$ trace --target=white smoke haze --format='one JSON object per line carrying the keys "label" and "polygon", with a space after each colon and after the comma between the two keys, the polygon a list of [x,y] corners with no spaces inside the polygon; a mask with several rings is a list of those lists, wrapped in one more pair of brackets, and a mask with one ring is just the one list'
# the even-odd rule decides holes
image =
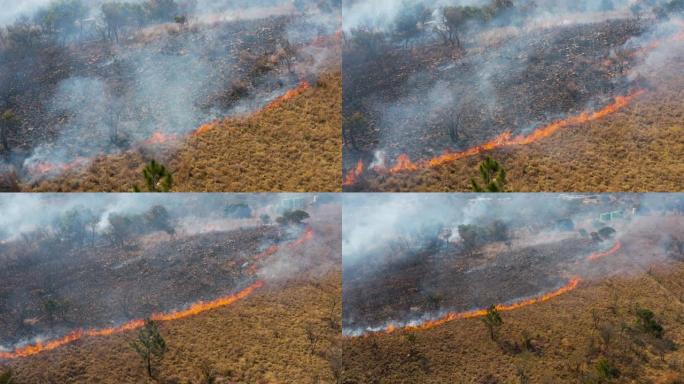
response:
{"label": "white smoke haze", "polygon": [[[312,44],[316,39],[332,36],[340,27],[339,9],[319,7],[323,2],[305,1],[297,8],[288,0],[243,1],[199,0],[188,16],[188,23],[185,27],[173,22],[153,22],[143,27],[123,27],[116,37],[105,38],[107,27],[100,8],[107,0],[83,2],[88,7],[89,17],[78,32],[61,32],[53,45],[31,51],[20,58],[14,51],[8,54],[7,68],[0,67],[0,82],[7,88],[0,101],[0,109],[11,110],[17,115],[22,127],[14,138],[10,132],[10,142],[18,142],[5,157],[21,170],[42,177],[48,171],[86,162],[95,156],[143,147],[149,155],[161,155],[176,147],[177,142],[205,123],[258,110],[284,94],[305,79],[310,80],[326,70],[336,54],[329,46]],[[0,26],[10,28],[10,24],[33,21],[55,1],[8,2]],[[282,43],[286,39],[298,57],[291,69],[284,63]],[[192,1],[178,1],[180,12]],[[10,66],[17,66],[22,72],[16,76]],[[33,77],[30,82],[21,82],[21,76]],[[8,89],[27,87],[18,92]],[[0,47],[7,49],[4,39]],[[142,5],[145,0],[134,0]]]}
{"label": "white smoke haze", "polygon": [[[398,155],[405,154],[414,162],[437,156],[446,151],[453,152],[475,147],[503,134],[525,135],[554,121],[596,110],[612,103],[617,97],[655,86],[676,75],[678,58],[684,46],[682,16],[674,12],[667,17],[657,17],[652,10],[667,3],[667,0],[646,3],[629,0],[564,2],[560,1],[512,1],[513,6],[483,21],[467,23],[458,34],[464,49],[449,49],[435,30],[440,24],[440,6],[492,6],[493,1],[450,1],[430,2],[415,0],[374,2],[358,0],[343,5],[345,42],[343,61],[345,77],[344,114],[351,122],[357,113],[363,117],[361,128],[345,127],[345,169],[351,170],[362,160],[365,170],[395,166]],[[411,9],[420,3],[433,12],[405,39],[397,30],[416,13]],[[364,71],[383,62],[386,70]]]}
{"label": "white smoke haze", "polygon": [[[11,352],[28,345],[63,337],[73,330],[112,327],[155,313],[167,313],[187,309],[189,305],[233,294],[255,284],[286,284],[293,279],[317,279],[340,267],[340,201],[336,194],[211,194],[195,193],[191,194],[7,194],[0,197],[0,273],[3,283],[0,287],[0,352]],[[89,225],[86,242],[70,242],[58,232],[63,219],[72,210],[92,213],[98,224],[91,244]],[[133,233],[127,244],[118,246],[108,236],[114,214],[130,217]],[[172,230],[167,227],[153,228],[148,232],[135,223],[159,206],[163,207]],[[303,209],[311,216],[302,223],[282,225],[275,219],[294,209]],[[44,304],[47,299],[69,306],[67,317],[49,319]],[[35,281],[22,277],[30,274]]]}
{"label": "white smoke haze", "polygon": [[[684,238],[681,225],[684,221],[684,194],[482,194],[350,194],[344,196],[343,230],[344,334],[353,336],[386,330],[388,326],[414,326],[450,313],[485,308],[493,303],[507,304],[534,297],[564,287],[572,277],[591,282],[618,276],[623,277],[643,274],[654,266],[666,267],[684,261],[684,256],[673,251],[672,245]],[[488,240],[472,253],[466,249],[458,233],[460,225],[490,226],[499,221],[507,230],[506,240]],[[608,228],[615,230],[615,234],[598,240],[593,238]],[[608,212],[618,216],[607,220]]]}

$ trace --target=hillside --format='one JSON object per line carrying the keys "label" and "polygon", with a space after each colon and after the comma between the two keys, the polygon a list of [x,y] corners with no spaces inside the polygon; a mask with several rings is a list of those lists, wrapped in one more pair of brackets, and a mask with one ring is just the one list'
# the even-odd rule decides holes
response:
{"label": "hillside", "polygon": [[[393,174],[372,174],[359,181],[360,189],[395,191],[470,191],[470,178],[479,176],[478,166],[487,155],[491,156],[501,163],[508,172],[508,190],[524,192],[548,191],[607,192],[660,192],[681,190],[681,179],[684,172],[680,159],[684,156],[684,148],[680,139],[684,133],[684,109],[681,103],[683,82],[678,76],[665,76],[657,89],[636,98],[633,104],[618,112],[601,120],[572,126],[558,131],[549,137],[527,145],[514,146],[486,151],[479,155],[447,163],[431,169]],[[353,185],[349,190],[357,189]]]}
{"label": "hillside", "polygon": [[[176,152],[167,153],[164,160],[174,175],[174,191],[226,191],[338,191],[341,187],[341,73],[334,72],[323,76],[307,90],[282,103],[242,118],[232,118],[214,124],[208,129],[187,138]],[[131,191],[135,183],[142,184],[142,169],[150,158],[147,151],[140,149],[125,152],[119,155],[99,156],[85,170],[71,170],[53,179],[45,179],[39,182],[23,184],[21,189],[29,191]]]}
{"label": "hillside", "polygon": [[[620,326],[633,328],[636,321],[635,308],[639,306],[652,310],[665,328],[667,337],[678,344],[684,341],[682,322],[684,268],[681,264],[673,270],[655,270],[639,275],[586,284],[574,291],[545,303],[537,304],[503,314],[503,325],[500,332],[502,342],[524,344],[527,339],[534,350],[506,351],[490,340],[485,327],[479,318],[456,321],[418,333],[413,348],[404,333],[345,339],[345,358],[348,363],[347,382],[362,383],[371,382],[371,377],[377,378],[376,383],[432,383],[453,382],[486,383],[593,383],[599,381],[581,381],[593,369],[600,352],[606,351],[621,372],[621,379],[609,382],[678,383],[682,375],[683,350],[665,350],[660,354],[657,348],[663,348],[659,341]],[[608,344],[602,343],[600,333],[602,328],[613,337]]]}
{"label": "hillside", "polygon": [[[339,273],[332,272],[316,280],[303,279],[282,284],[266,286],[249,297],[232,305],[193,317],[165,323],[160,328],[170,348],[160,368],[163,383],[200,383],[204,367],[210,367],[222,383],[296,383],[319,382],[313,379],[318,376],[322,383],[332,382],[325,354],[330,345],[327,339],[336,335],[323,319],[330,314],[333,301],[337,298],[338,307],[341,284]],[[128,345],[135,336],[135,331],[103,338],[88,339],[53,352],[20,360],[13,364],[16,383],[52,382],[91,383],[95,381],[102,383],[146,383],[144,368],[139,358]],[[309,344],[305,329],[310,322],[322,336],[314,354],[308,353]]]}

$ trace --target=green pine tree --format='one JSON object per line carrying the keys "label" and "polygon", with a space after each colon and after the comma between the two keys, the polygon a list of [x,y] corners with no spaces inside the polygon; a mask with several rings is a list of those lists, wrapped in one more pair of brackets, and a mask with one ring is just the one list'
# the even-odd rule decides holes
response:
{"label": "green pine tree", "polygon": [[480,175],[484,185],[480,185],[475,178],[471,179],[472,188],[474,192],[505,192],[506,176],[506,171],[498,162],[489,156],[487,156],[485,160],[480,164]]}
{"label": "green pine tree", "polygon": [[149,377],[153,378],[153,364],[162,359],[167,350],[166,344],[158,329],[156,322],[150,319],[146,319],[144,327],[139,332],[137,340],[131,342],[130,346],[143,360]]}
{"label": "green pine tree", "polygon": [[[173,185],[173,180],[171,172],[162,164],[158,163],[154,160],[151,160],[149,164],[143,169],[143,175],[148,192],[169,192]],[[134,184],[134,192],[141,192],[140,186]]]}
{"label": "green pine tree", "polygon": [[489,332],[491,341],[496,339],[496,329],[502,325],[503,321],[498,311],[493,304],[487,311],[486,316],[482,320],[486,326]]}

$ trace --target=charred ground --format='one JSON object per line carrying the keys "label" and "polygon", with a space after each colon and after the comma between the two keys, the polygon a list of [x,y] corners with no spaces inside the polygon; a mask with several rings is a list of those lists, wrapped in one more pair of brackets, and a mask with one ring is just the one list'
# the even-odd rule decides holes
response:
{"label": "charred ground", "polygon": [[[345,339],[346,380],[350,383],[420,382],[435,383],[456,379],[481,383],[527,382],[532,383],[560,382],[567,383],[626,382],[678,383],[682,375],[682,359],[681,344],[684,340],[684,331],[681,326],[682,298],[681,280],[684,267],[681,262],[681,251],[670,248],[667,264],[651,264],[644,260],[645,253],[663,252],[661,241],[663,227],[681,224],[681,217],[650,217],[647,225],[659,228],[654,232],[625,242],[625,250],[619,254],[620,262],[606,258],[594,267],[606,271],[629,264],[629,273],[587,280],[577,289],[555,299],[501,314],[503,321],[497,341],[491,341],[481,319],[464,319],[419,332],[400,332],[390,335],[379,334]],[[656,321],[665,331],[657,338],[643,327],[638,313],[645,309],[652,312]],[[682,238],[681,230],[668,235]]]}
{"label": "charred ground", "polygon": [[[662,188],[651,175],[659,171],[656,162],[678,174],[678,166],[652,149],[646,151],[633,147],[634,136],[655,139],[665,134],[676,145],[676,133],[682,125],[670,115],[682,115],[673,95],[681,93],[681,82],[671,82],[682,57],[650,57],[655,46],[673,47],[672,52],[679,52],[680,39],[659,35],[658,29],[663,20],[648,12],[588,12],[589,16],[560,9],[555,11],[564,23],[534,22],[533,9],[524,9],[526,2],[492,2],[490,8],[504,7],[503,16],[489,16],[489,21],[464,22],[456,34],[461,38],[458,44],[440,40],[445,24],[438,15],[450,8],[428,9],[427,16],[416,16],[424,7],[404,7],[389,31],[362,26],[348,30],[343,51],[344,93],[344,169],[348,176],[362,161],[365,174],[348,179],[345,189],[351,191],[470,191],[469,179],[477,175],[477,166],[487,154],[493,156],[509,171],[509,190],[522,191],[646,191],[643,185],[654,182],[657,189],[672,190],[670,180],[663,180]],[[534,143],[480,151],[484,154],[464,158],[429,168],[395,173],[393,167],[403,163],[397,158],[404,154],[414,162],[431,159],[445,152],[457,152],[478,147],[506,133],[523,136],[550,123],[610,105],[616,97],[628,95],[637,90],[647,90],[649,94],[638,98],[624,111],[595,122],[574,124]],[[604,171],[603,163],[626,168],[625,151],[641,165],[636,179],[624,180],[610,174],[598,188],[591,167]],[[419,28],[404,38],[401,32],[408,33],[402,23],[404,19],[418,22]],[[572,173],[553,164],[573,165]],[[658,62],[658,67],[643,66],[647,61]],[[660,112],[651,105],[664,105]]]}

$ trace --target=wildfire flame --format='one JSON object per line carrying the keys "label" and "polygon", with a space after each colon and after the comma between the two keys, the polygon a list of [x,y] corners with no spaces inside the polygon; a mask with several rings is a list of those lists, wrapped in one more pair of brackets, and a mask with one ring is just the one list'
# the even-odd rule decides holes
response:
{"label": "wildfire flame", "polygon": [[[134,319],[119,326],[101,329],[77,330],[59,339],[46,342],[41,342],[17,349],[13,352],[0,352],[0,359],[13,359],[25,357],[56,349],[79,340],[85,337],[90,337],[105,336],[122,333],[140,328],[144,326],[145,320],[141,319]],[[263,286],[263,281],[256,281],[256,282],[237,293],[206,302],[202,301],[192,304],[188,309],[164,313],[155,313],[150,318],[156,321],[168,321],[175,320],[199,314],[210,310],[229,305],[248,296],[255,290]]]}
{"label": "wildfire flame", "polygon": [[269,104],[264,110],[271,110],[276,108],[280,106],[284,103],[301,94],[311,88],[310,84],[306,81],[302,80],[298,86],[288,91],[283,95]]}
{"label": "wildfire flame", "polygon": [[[86,337],[108,336],[138,329],[144,326],[145,319],[134,319],[116,327],[98,329],[76,330],[61,338],[45,342],[41,342],[16,349],[12,352],[6,352],[0,351],[0,360],[15,359],[34,355],[62,347]],[[240,300],[245,298],[264,285],[264,281],[258,280],[239,292],[209,301],[201,301],[191,304],[188,308],[164,313],[154,313],[149,317],[155,321],[171,321],[189,317],[222,307],[228,306]],[[288,245],[290,247],[296,247],[313,238],[314,233],[312,228],[308,228],[302,236]],[[264,258],[277,252],[279,246],[273,245],[265,251],[255,256],[256,259]]]}
{"label": "wildfire flame", "polygon": [[[641,89],[624,96],[616,96],[614,102],[597,111],[591,112],[585,112],[575,116],[553,122],[545,126],[535,129],[530,135],[523,135],[513,136],[511,132],[505,132],[493,139],[481,145],[457,152],[446,152],[439,156],[413,163],[407,154],[400,154],[392,167],[388,169],[376,167],[377,172],[387,172],[391,174],[434,168],[446,163],[474,156],[496,148],[518,145],[525,145],[533,143],[550,136],[559,130],[566,127],[596,121],[612,114],[626,107],[637,97],[645,93],[645,90]],[[353,185],[364,170],[364,164],[360,161],[356,168],[348,172],[344,181],[345,185]]]}
{"label": "wildfire flame", "polygon": [[364,170],[364,165],[362,160],[360,159],[357,164],[356,167],[348,171],[345,176],[343,183],[345,185],[352,185],[357,183],[358,177],[359,177],[363,174]]}
{"label": "wildfire flame", "polygon": [[620,250],[622,246],[621,242],[617,241],[608,251],[594,253],[588,256],[587,259],[589,261],[595,261],[597,260],[614,254]]}
{"label": "wildfire flame", "polygon": [[191,134],[195,136],[201,135],[207,132],[213,128],[218,122],[219,121],[212,121],[214,122],[207,123],[202,125]]}
{"label": "wildfire flame", "polygon": [[[263,110],[266,111],[274,109],[280,106],[287,101],[303,93],[307,90],[311,88],[310,84],[306,81],[301,81],[298,86],[292,89],[288,90],[285,94],[268,104]],[[192,133],[193,136],[197,136],[202,135],[206,133],[215,127],[220,123],[220,120],[216,120],[202,125],[194,131]]]}
{"label": "wildfire flame", "polygon": [[27,166],[28,173],[34,175],[44,175],[60,173],[74,169],[85,165],[88,163],[89,159],[83,157],[79,157],[68,163],[56,163],[44,161],[39,162],[31,164]]}
{"label": "wildfire flame", "polygon": [[420,169],[433,168],[446,163],[465,158],[474,156],[493,149],[508,146],[521,145],[525,145],[533,143],[550,136],[559,130],[566,127],[595,121],[606,117],[628,106],[633,99],[645,93],[645,90],[638,90],[626,96],[616,96],[614,102],[595,112],[584,112],[575,116],[553,122],[545,126],[536,129],[530,134],[526,136],[524,135],[512,136],[511,132],[505,132],[490,141],[479,146],[470,148],[464,151],[456,152],[448,152],[433,158],[415,163],[412,162],[406,154],[400,155],[395,164],[388,172],[395,173],[405,171],[413,171]]}
{"label": "wildfire flame", "polygon": [[[487,309],[477,309],[464,312],[450,312],[438,319],[427,321],[417,325],[408,325],[402,326],[395,324],[391,324],[385,327],[381,332],[387,334],[391,334],[401,329],[409,331],[420,331],[436,327],[455,320],[483,317],[487,315]],[[536,297],[508,304],[495,305],[496,310],[500,312],[512,311],[527,306],[547,301],[571,291],[578,287],[581,280],[579,277],[575,277],[562,287],[554,291],[546,293]],[[594,261],[607,256],[613,255],[621,249],[622,245],[618,240],[609,250],[605,251],[593,253],[585,258],[589,261]]]}
{"label": "wildfire flame", "polygon": [[147,145],[157,145],[178,141],[178,136],[174,134],[167,134],[161,131],[156,131],[146,140],[143,143]]}
{"label": "wildfire flame", "polygon": [[[464,312],[451,312],[438,319],[427,321],[418,325],[411,325],[400,327],[396,325],[392,324],[388,326],[383,330],[385,334],[390,334],[400,329],[411,331],[419,331],[434,328],[455,320],[483,317],[487,315],[488,309],[477,309]],[[547,301],[557,297],[573,290],[579,285],[581,279],[577,278],[573,278],[564,286],[554,291],[532,298],[509,304],[502,304],[494,306],[498,312],[503,312],[512,311],[527,306]]]}

